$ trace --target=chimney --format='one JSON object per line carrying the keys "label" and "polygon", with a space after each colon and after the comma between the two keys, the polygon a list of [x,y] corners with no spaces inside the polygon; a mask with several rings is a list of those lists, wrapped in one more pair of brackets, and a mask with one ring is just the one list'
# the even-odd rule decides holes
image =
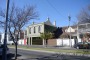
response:
{"label": "chimney", "polygon": [[54,24],[55,27],[56,25],[56,21],[55,20],[53,24]]}
{"label": "chimney", "polygon": [[47,19],[48,22],[50,20],[48,16]]}

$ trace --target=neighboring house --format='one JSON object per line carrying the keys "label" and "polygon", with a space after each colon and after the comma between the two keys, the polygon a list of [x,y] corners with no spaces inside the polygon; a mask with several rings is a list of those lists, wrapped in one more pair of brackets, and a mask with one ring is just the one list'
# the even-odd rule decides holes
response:
{"label": "neighboring house", "polygon": [[[77,26],[73,26],[69,27],[65,27],[59,28],[58,27],[59,31],[57,31],[61,33],[57,33],[56,36],[58,34],[58,37],[55,39],[49,39],[48,42],[49,42],[48,45],[53,46],[68,46],[73,47],[75,43],[76,44],[78,42],[77,39]],[[71,34],[71,39],[69,39],[70,37]]]}
{"label": "neighboring house", "polygon": [[71,34],[71,38],[77,38],[77,26],[72,26],[68,27],[62,27],[63,33],[65,33],[69,35],[70,36]]}
{"label": "neighboring house", "polygon": [[28,40],[24,39],[24,31],[21,31],[19,35],[20,37],[18,43],[20,45],[27,45],[27,41]]}
{"label": "neighboring house", "polygon": [[[58,33],[56,32],[55,32],[58,37],[55,39],[49,39],[48,41],[48,45],[51,46],[66,46],[73,47],[74,45],[75,44],[82,41],[80,40],[82,39],[77,39],[77,26],[69,26],[71,27],[66,27],[58,28]],[[70,37],[71,34],[71,39],[69,39]],[[60,32],[61,33],[59,33],[59,32]]]}
{"label": "neighboring house", "polygon": [[[20,32],[18,38],[19,36],[18,44],[21,44],[21,42],[24,46],[26,44],[22,41],[24,41],[24,32],[22,31]],[[7,44],[14,44],[14,43],[9,34],[7,34]],[[4,33],[1,33],[0,36],[0,43],[3,44],[4,40]],[[23,42],[24,43],[22,43],[22,42]]]}
{"label": "neighboring house", "polygon": [[71,34],[71,38],[77,38],[77,26],[71,26],[69,27],[63,27],[63,29],[62,27],[63,33],[67,33],[70,37]]}
{"label": "neighboring house", "polygon": [[[62,27],[64,28],[63,31],[69,35],[71,34],[71,39],[77,39],[76,43],[77,42],[80,42],[84,40],[84,36],[87,32],[88,33],[90,34],[90,23],[87,23],[83,24],[79,24],[75,26],[66,27]],[[89,42],[90,40],[86,41]]]}
{"label": "neighboring house", "polygon": [[83,24],[78,24],[78,29],[79,33],[85,34],[86,33],[90,33],[90,23],[87,23]]}
{"label": "neighboring house", "polygon": [[[10,38],[9,34],[7,34],[7,44],[13,44],[13,42]],[[0,34],[0,43],[3,44],[4,42],[4,33]]]}
{"label": "neighboring house", "polygon": [[33,22],[33,24],[29,25],[25,31],[24,38],[25,39],[27,40],[27,45],[44,45],[44,39],[43,41],[40,37],[40,33],[48,32],[52,32],[56,30],[57,26],[56,28],[56,22],[54,22],[54,25],[50,22],[49,17],[46,22],[39,23],[37,24]]}
{"label": "neighboring house", "polygon": [[[76,43],[77,42],[80,42],[86,39],[84,39],[85,37],[83,36],[87,33],[89,33],[90,35],[90,23],[87,23],[83,24],[79,24],[75,26],[65,27],[63,27],[63,32],[68,34],[70,36],[71,33],[71,39],[77,39]],[[90,40],[87,40],[87,42],[90,42]]]}
{"label": "neighboring house", "polygon": [[22,29],[19,34],[19,39],[24,39],[24,31]]}
{"label": "neighboring house", "polygon": [[85,34],[88,34],[86,33],[90,34],[90,23],[85,23],[83,24],[78,24],[78,34],[82,40],[83,41],[85,41],[90,42],[90,37],[89,39],[85,38]]}
{"label": "neighboring house", "polygon": [[[19,45],[26,45],[26,40],[24,38],[24,31],[22,29],[19,33],[18,39],[19,37],[18,44]],[[16,32],[17,34],[17,31]]]}

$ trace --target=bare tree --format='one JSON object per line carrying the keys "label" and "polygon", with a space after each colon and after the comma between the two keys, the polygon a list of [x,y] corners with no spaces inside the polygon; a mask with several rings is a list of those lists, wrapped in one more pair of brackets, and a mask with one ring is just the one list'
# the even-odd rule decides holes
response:
{"label": "bare tree", "polygon": [[77,17],[79,23],[90,23],[90,4],[89,6],[81,11],[80,12]]}
{"label": "bare tree", "polygon": [[[33,6],[28,5],[30,6],[24,6],[23,8],[19,8],[17,7],[13,4],[9,9],[9,13],[8,22],[8,31],[10,35],[10,36],[12,39],[14,43],[16,51],[15,55],[15,59],[17,59],[17,41],[19,40],[19,36],[18,38],[20,31],[21,33],[22,27],[23,27],[31,20],[37,18],[38,16],[37,12],[35,11],[35,7]],[[1,10],[0,12],[0,16],[4,17],[5,19],[5,15],[4,11]],[[2,25],[3,27],[4,25],[4,21],[1,20],[0,22]]]}

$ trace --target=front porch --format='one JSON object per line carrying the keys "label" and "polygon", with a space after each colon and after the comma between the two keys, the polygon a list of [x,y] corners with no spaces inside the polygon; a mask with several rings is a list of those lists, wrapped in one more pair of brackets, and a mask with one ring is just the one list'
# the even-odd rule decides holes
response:
{"label": "front porch", "polygon": [[27,45],[43,45],[43,40],[39,37],[31,37],[27,38]]}

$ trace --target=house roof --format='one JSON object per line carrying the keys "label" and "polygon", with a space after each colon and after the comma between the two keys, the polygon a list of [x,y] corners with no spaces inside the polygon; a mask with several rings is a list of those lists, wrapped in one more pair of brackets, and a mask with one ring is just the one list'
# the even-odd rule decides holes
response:
{"label": "house roof", "polygon": [[[62,30],[65,30],[70,27],[68,26],[64,26],[66,27],[62,27]],[[76,25],[74,26],[69,26],[74,29],[78,27]]]}
{"label": "house roof", "polygon": [[69,29],[69,26],[65,26],[66,27],[62,27],[62,30],[64,34],[71,34],[69,33],[74,34],[76,34],[77,31],[76,30],[77,26],[70,26],[72,29],[75,29],[75,32],[68,32],[64,31]]}
{"label": "house roof", "polygon": [[52,26],[56,26],[51,23],[49,18],[48,17],[46,22],[44,22],[44,24]]}
{"label": "house roof", "polygon": [[30,25],[28,27],[33,25],[42,24],[48,25],[56,27],[56,26],[51,23],[49,18],[47,18],[47,20],[45,22],[37,23],[34,22]]}

